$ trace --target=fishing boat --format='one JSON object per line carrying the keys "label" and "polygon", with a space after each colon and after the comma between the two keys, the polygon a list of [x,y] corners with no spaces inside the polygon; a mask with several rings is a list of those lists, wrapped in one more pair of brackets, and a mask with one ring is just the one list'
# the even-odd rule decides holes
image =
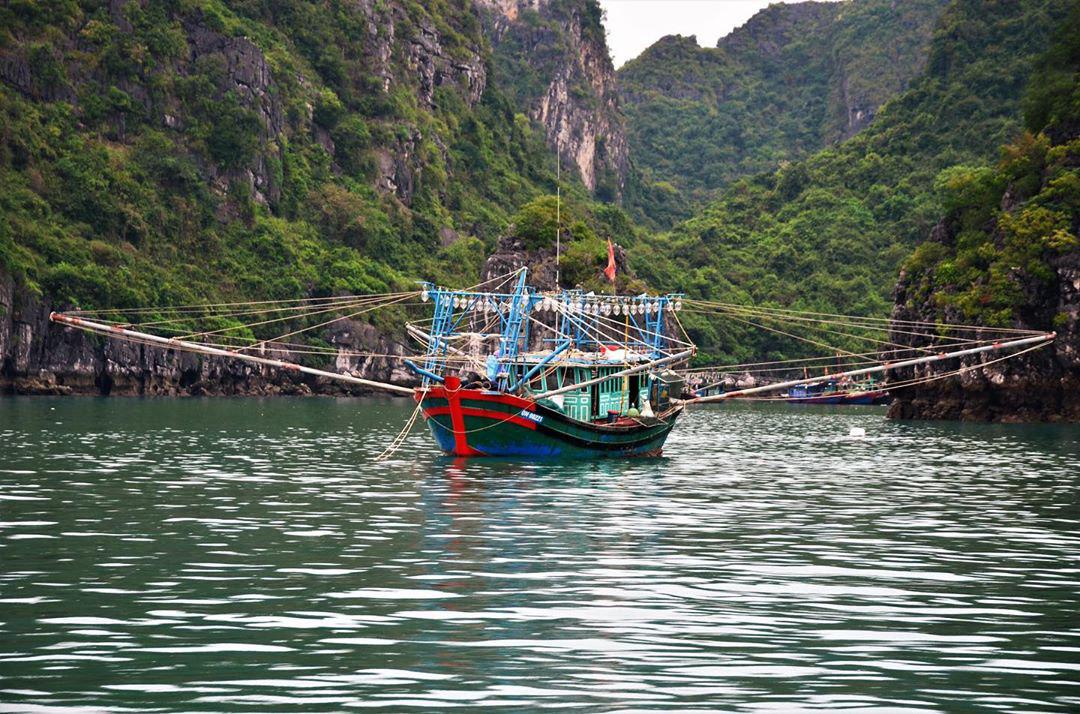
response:
{"label": "fishing boat", "polygon": [[[589,295],[579,290],[544,293],[526,286],[526,271],[521,271],[511,292],[501,293],[450,290],[426,284],[421,299],[433,301],[433,318],[425,330],[409,325],[428,345],[424,366],[406,363],[423,381],[414,396],[439,447],[446,453],[461,456],[565,457],[658,456],[682,409],[683,380],[671,368],[690,360],[696,350],[684,336],[676,337],[666,323],[668,317],[681,308],[680,295],[626,297]],[[482,361],[482,370],[466,382],[446,358],[469,353],[456,345],[468,341],[484,343],[494,338],[494,350]],[[479,322],[487,323],[479,332],[469,328]]]}
{"label": "fishing boat", "polygon": [[891,399],[889,392],[876,386],[873,381],[859,382],[831,379],[824,382],[795,384],[783,396],[785,402],[792,404],[844,405],[876,405],[887,404]]}
{"label": "fishing boat", "polygon": [[[417,290],[377,295],[352,295],[211,305],[53,312],[49,318],[60,325],[143,345],[230,359],[408,397],[416,404],[411,416],[380,458],[399,450],[421,416],[440,450],[453,456],[491,456],[525,458],[658,456],[685,407],[734,399],[793,399],[816,403],[849,403],[884,398],[881,387],[859,391],[843,385],[875,375],[897,375],[920,365],[983,355],[947,372],[926,372],[886,381],[889,390],[963,374],[1053,343],[1055,333],[889,320],[885,318],[851,317],[691,300],[682,294],[600,295],[578,289],[539,290],[528,285],[525,267],[462,290],[425,283]],[[869,340],[882,351],[860,354],[845,352],[858,367],[814,378],[765,383],[712,394],[693,395],[684,389],[697,349],[677,318],[684,305],[691,312],[779,331],[769,323],[809,326],[826,323],[828,333]],[[391,306],[429,315],[405,322],[404,329],[420,346],[411,354],[375,354],[329,345],[317,336],[330,325]],[[837,367],[824,358],[703,367],[703,374],[757,371],[760,375]],[[412,385],[372,380],[349,368],[351,361],[372,358],[399,360],[413,373]],[[912,347],[893,342],[893,333],[915,335],[940,342],[938,347]],[[609,280],[615,276],[609,245]],[[318,339],[291,343],[307,333]],[[284,334],[267,333],[285,326]]]}

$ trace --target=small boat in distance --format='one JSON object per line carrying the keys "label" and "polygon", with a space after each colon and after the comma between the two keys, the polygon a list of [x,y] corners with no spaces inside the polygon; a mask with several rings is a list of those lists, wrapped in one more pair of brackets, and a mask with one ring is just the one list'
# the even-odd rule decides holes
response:
{"label": "small boat in distance", "polygon": [[797,384],[789,388],[782,398],[789,404],[858,405],[879,405],[886,404],[892,399],[887,390],[877,387],[873,380],[858,382],[832,379],[824,382]]}

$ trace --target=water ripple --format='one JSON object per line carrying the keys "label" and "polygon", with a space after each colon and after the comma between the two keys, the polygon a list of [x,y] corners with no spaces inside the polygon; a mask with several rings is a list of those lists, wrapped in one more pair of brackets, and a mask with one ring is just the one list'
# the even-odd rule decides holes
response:
{"label": "water ripple", "polygon": [[[430,437],[418,431],[392,460],[373,461],[409,413],[405,403],[376,400],[6,400],[0,408],[0,711],[384,710],[580,708],[607,711],[1075,711],[1080,709],[1080,566],[1080,436],[1075,427],[892,423],[874,409],[797,409],[735,405],[691,411],[673,433],[664,459],[553,464],[449,459],[433,455]],[[866,438],[847,438],[853,425],[865,429]]]}

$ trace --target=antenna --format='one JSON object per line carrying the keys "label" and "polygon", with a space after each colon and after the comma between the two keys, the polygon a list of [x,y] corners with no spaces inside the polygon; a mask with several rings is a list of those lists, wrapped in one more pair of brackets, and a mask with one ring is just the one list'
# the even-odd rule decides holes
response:
{"label": "antenna", "polygon": [[556,236],[556,271],[555,290],[558,291],[560,282],[560,259],[561,237],[561,157],[556,146],[557,168],[557,213]]}

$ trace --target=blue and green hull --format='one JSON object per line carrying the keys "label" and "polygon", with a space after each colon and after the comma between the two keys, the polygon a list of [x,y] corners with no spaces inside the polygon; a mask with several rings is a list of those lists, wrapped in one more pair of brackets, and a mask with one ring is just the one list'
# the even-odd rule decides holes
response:
{"label": "blue and green hull", "polygon": [[655,418],[623,419],[613,423],[586,422],[571,418],[556,410],[530,400],[501,392],[473,389],[450,390],[440,386],[417,392],[425,419],[439,447],[448,454],[459,456],[485,456],[539,458],[577,458],[658,456],[681,410],[677,405]]}

